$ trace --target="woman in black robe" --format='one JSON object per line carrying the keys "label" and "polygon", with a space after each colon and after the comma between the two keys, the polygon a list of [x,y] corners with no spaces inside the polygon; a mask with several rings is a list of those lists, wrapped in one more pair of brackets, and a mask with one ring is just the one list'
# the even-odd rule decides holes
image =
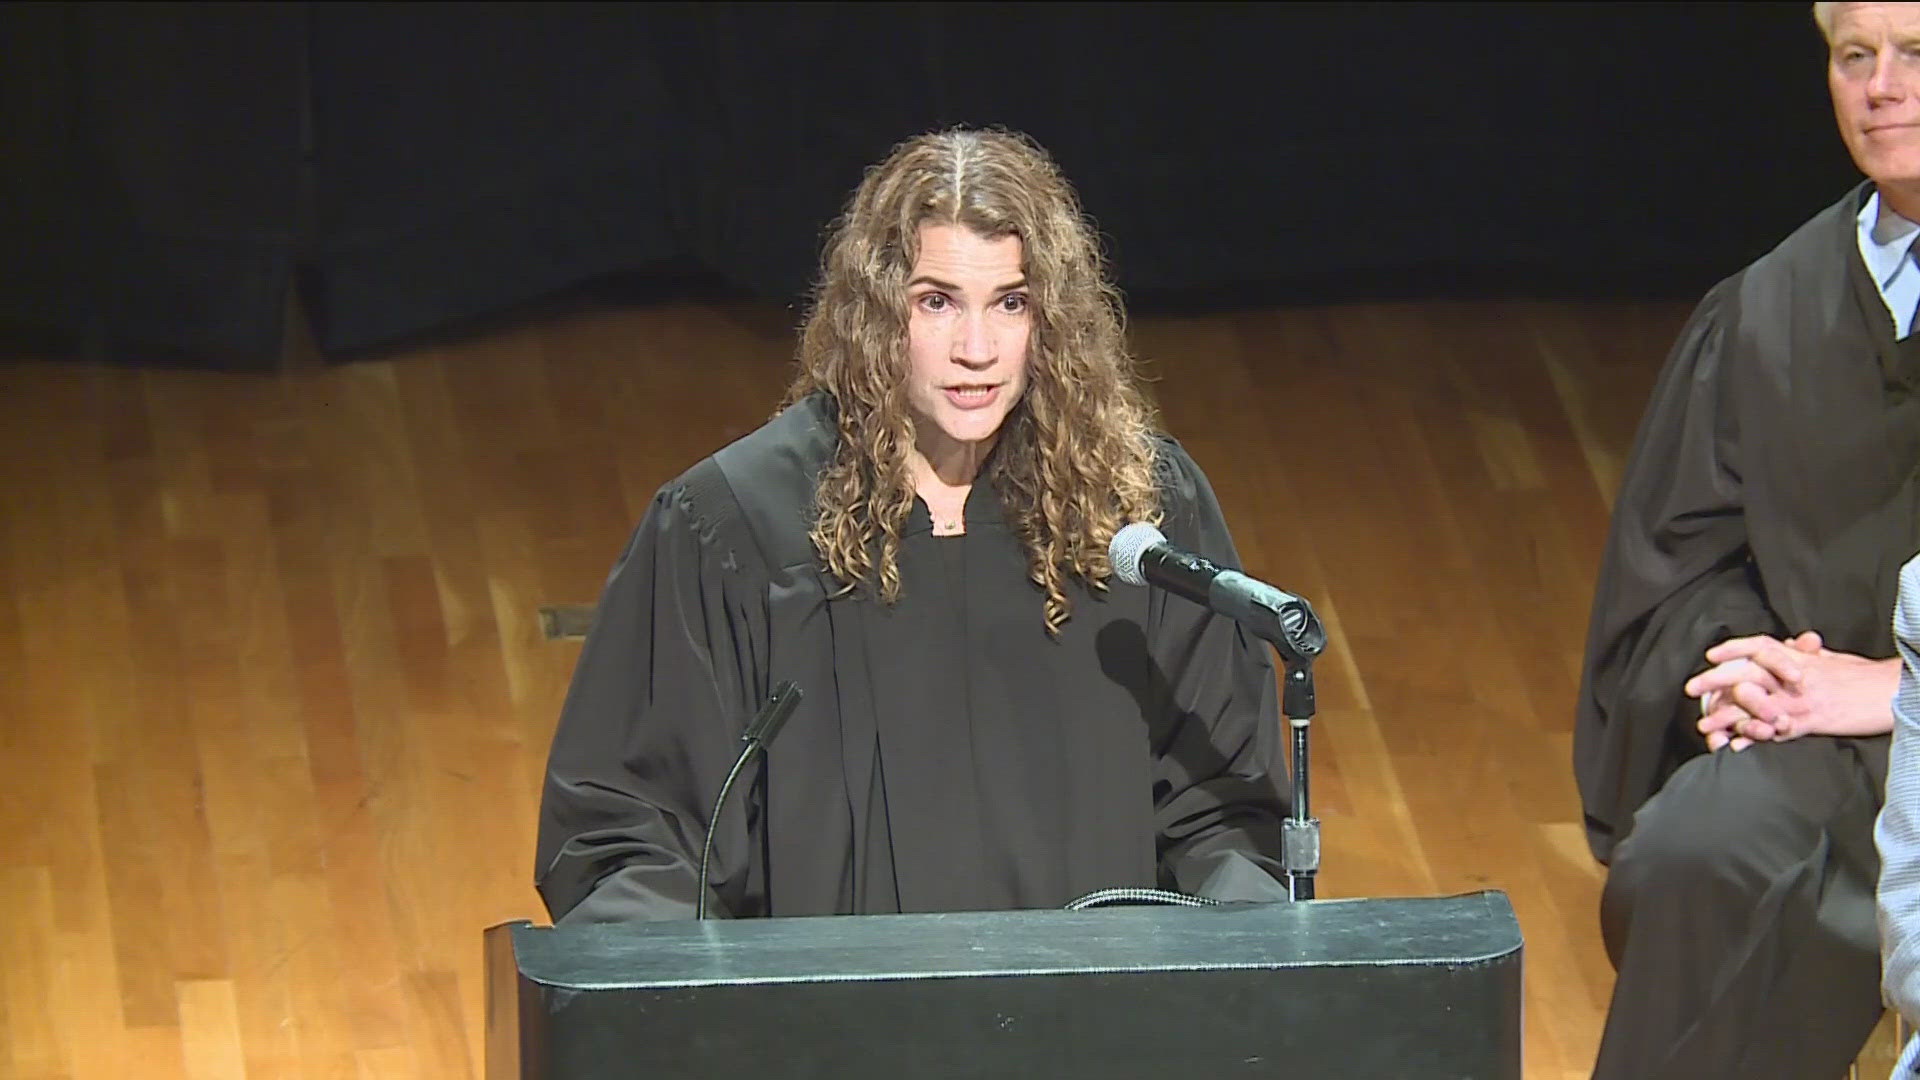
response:
{"label": "woman in black robe", "polygon": [[1175,545],[1238,564],[1206,477],[1176,443],[1152,433],[1122,340],[1119,305],[1072,191],[1040,148],[1011,134],[957,131],[910,140],[866,176],[830,239],[789,405],[763,428],[698,464],[659,493],[608,581],[553,744],[541,818],[536,882],[557,921],[612,921],[690,917],[706,821],[747,722],[773,686],[792,680],[805,697],[770,748],[761,775],[719,816],[708,903],[731,916],[1043,908],[1107,886],[1170,887],[1225,899],[1280,899],[1276,678],[1264,643],[1180,597],[1110,584],[1105,545],[1126,520],[1158,520]]}

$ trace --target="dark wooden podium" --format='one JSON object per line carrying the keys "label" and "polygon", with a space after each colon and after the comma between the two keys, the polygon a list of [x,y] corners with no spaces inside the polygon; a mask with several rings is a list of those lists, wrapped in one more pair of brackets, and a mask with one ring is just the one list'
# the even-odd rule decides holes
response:
{"label": "dark wooden podium", "polygon": [[1521,934],[1505,894],[1487,892],[1454,897],[1317,901],[1299,903],[778,919],[552,929],[517,921],[487,930],[487,1078],[737,1077],[742,1078],[1261,1077],[1516,1080],[1521,1076]]}

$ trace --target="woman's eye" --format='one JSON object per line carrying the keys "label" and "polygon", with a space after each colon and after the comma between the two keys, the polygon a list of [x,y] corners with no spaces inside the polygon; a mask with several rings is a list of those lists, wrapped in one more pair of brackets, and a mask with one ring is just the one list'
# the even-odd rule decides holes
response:
{"label": "woman's eye", "polygon": [[1018,313],[1026,311],[1030,301],[1025,293],[1011,293],[1004,297],[1001,302],[1002,309],[1009,313]]}
{"label": "woman's eye", "polygon": [[929,293],[922,296],[921,301],[921,306],[930,312],[940,312],[947,309],[949,302],[947,297],[938,293]]}

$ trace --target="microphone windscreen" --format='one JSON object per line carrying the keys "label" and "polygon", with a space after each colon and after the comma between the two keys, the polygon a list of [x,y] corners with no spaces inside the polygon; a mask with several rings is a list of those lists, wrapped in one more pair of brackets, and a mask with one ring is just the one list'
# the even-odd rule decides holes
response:
{"label": "microphone windscreen", "polygon": [[1142,559],[1147,550],[1154,546],[1165,542],[1165,535],[1151,523],[1135,522],[1122,527],[1114,536],[1109,547],[1109,558],[1115,574],[1120,580],[1130,585],[1143,586],[1147,583],[1142,567]]}

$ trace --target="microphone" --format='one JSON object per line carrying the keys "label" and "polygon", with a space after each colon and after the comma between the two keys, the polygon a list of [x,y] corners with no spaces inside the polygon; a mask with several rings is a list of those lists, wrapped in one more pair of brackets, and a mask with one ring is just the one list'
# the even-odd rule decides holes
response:
{"label": "microphone", "polygon": [[803,695],[792,681],[780,683],[741,735],[744,746],[726,778],[715,801],[705,835],[697,885],[696,919],[703,920],[707,917],[708,893],[707,887],[713,843],[721,811],[730,790],[741,771],[753,756],[764,751],[793,712]]}
{"label": "microphone", "polygon": [[1250,631],[1273,644],[1292,665],[1309,661],[1327,647],[1326,633],[1308,601],[1237,571],[1224,569],[1202,557],[1176,548],[1152,523],[1134,522],[1121,528],[1110,542],[1109,557],[1116,577],[1131,585],[1155,585],[1239,622]]}

